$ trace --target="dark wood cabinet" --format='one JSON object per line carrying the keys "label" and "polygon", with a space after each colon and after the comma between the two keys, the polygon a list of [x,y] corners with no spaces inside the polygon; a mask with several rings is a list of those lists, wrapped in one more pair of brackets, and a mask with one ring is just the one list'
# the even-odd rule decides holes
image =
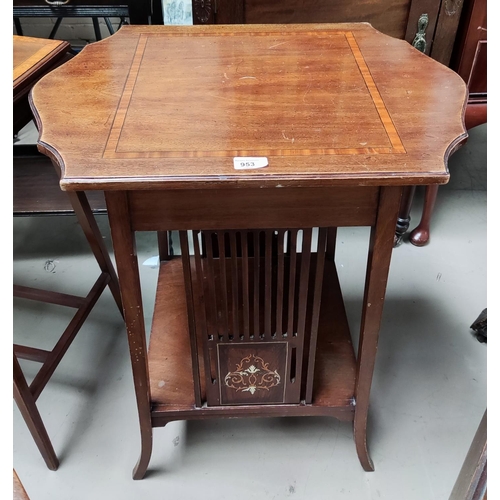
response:
{"label": "dark wood cabinet", "polygon": [[[464,0],[316,0],[312,1],[296,0],[192,0],[193,18],[194,24],[252,24],[285,23],[317,23],[368,22],[376,29],[388,35],[408,41],[430,56],[446,65],[449,65],[462,10]],[[153,6],[153,23],[163,24],[160,8]]]}
{"label": "dark wood cabinet", "polygon": [[466,115],[466,125],[468,129],[486,122],[487,117],[487,0],[469,0],[465,3],[451,63],[451,67],[462,77],[469,87],[469,97]]}

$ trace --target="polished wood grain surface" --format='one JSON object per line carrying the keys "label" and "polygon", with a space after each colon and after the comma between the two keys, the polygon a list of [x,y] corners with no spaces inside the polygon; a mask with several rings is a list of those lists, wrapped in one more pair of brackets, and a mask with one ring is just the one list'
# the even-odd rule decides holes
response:
{"label": "polished wood grain surface", "polygon": [[[262,61],[253,60],[250,54],[265,54],[270,42],[267,36],[240,37],[234,45],[242,51],[240,62],[222,75],[208,68],[211,53],[226,51],[226,37],[205,35],[200,43],[200,33],[186,39],[182,36],[141,35],[104,153],[104,158],[124,158],[270,156],[289,155],[294,156],[356,154],[380,154],[405,151],[364,60],[352,32],[317,32],[315,52],[301,50],[304,39],[291,33],[273,36],[271,53]],[[177,67],[165,60],[166,53],[192,53],[198,50],[200,59],[207,62],[194,68],[194,74],[186,74],[183,66]],[[350,135],[336,133],[337,126],[330,111],[342,110],[342,119],[350,124],[360,119],[366,126],[361,129],[353,129]],[[331,75],[322,92],[311,92],[313,83],[308,75],[325,71]],[[293,54],[299,81],[291,80],[282,51]],[[167,98],[145,112],[144,104],[157,94],[159,81]],[[259,94],[260,81],[275,82],[275,93]],[[275,122],[277,105],[284,130],[262,127],[263,123]],[[176,106],[187,94],[196,95],[196,105]],[[332,46],[336,49],[331,62],[324,61],[322,53]],[[352,103],[348,106],[341,105],[346,89],[351,95]],[[171,123],[168,128],[158,127],[167,114]],[[249,134],[241,134],[242,128],[235,121],[244,120]],[[216,128],[207,128],[207,118],[219,124]],[[210,111],[210,115],[200,118],[200,107]],[[324,102],[325,93],[329,94],[332,105],[326,106]],[[292,86],[292,97],[286,92],[287,86]],[[142,126],[139,134],[136,128],[137,124]],[[203,93],[198,92],[202,83]],[[311,120],[316,126],[311,129]]]}
{"label": "polished wood grain surface", "polygon": [[53,59],[64,55],[68,50],[70,46],[68,42],[56,40],[52,40],[13,35],[13,80],[14,94],[18,88],[22,86],[25,81],[30,78],[40,70],[44,70],[47,64]]}
{"label": "polished wood grain surface", "polygon": [[379,195],[379,189],[371,186],[364,187],[330,188],[292,188],[275,190],[272,197],[267,190],[249,189],[208,189],[188,191],[170,191],[168,195],[160,191],[130,191],[127,196],[131,212],[131,225],[134,230],[141,231],[170,230],[188,230],[194,227],[201,227],[205,229],[230,228],[234,229],[281,228],[286,218],[289,228],[295,228],[333,225],[338,226],[354,226],[373,225],[376,220],[376,211]]}
{"label": "polished wood grain surface", "polygon": [[23,127],[33,119],[33,117],[28,100],[28,94],[35,83],[46,74],[67,60],[70,56],[68,52],[70,45],[66,42],[13,35],[13,102],[14,106],[13,119],[13,132],[15,136]]}
{"label": "polished wood grain surface", "polygon": [[[78,56],[37,84],[32,93],[32,107],[41,130],[39,149],[53,158],[62,169],[61,187],[65,190],[94,189],[108,190],[182,188],[195,186],[260,187],[415,184],[447,183],[447,157],[466,137],[462,113],[468,90],[455,73],[418,52],[406,42],[386,36],[364,23],[344,24],[201,26],[127,26],[102,42],[87,46]],[[270,166],[254,170],[234,170],[233,156],[267,156]]]}

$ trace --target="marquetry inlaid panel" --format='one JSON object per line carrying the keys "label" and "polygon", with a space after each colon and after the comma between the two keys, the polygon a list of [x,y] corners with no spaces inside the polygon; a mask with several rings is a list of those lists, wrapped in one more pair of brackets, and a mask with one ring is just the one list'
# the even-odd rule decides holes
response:
{"label": "marquetry inlaid panel", "polygon": [[256,342],[244,344],[217,344],[217,357],[220,397],[220,405],[230,404],[285,403],[287,378],[288,342],[269,342],[265,343]]}
{"label": "marquetry inlaid panel", "polygon": [[192,338],[196,337],[200,362],[204,367],[207,405],[299,403],[304,397],[309,349],[308,345],[312,338],[316,339],[326,245],[327,229],[319,228],[318,239],[313,238],[313,228],[303,230],[207,231],[180,231],[181,243]]}

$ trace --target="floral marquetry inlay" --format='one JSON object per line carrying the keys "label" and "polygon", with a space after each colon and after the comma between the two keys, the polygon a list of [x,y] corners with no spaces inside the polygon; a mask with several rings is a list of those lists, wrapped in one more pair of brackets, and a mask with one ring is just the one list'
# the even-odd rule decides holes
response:
{"label": "floral marquetry inlay", "polygon": [[227,374],[224,380],[226,386],[230,388],[234,389],[238,392],[249,392],[253,395],[256,391],[263,390],[269,391],[269,389],[280,384],[281,377],[277,371],[269,369],[269,363],[266,363],[261,357],[250,354],[242,359],[237,365],[236,370]]}

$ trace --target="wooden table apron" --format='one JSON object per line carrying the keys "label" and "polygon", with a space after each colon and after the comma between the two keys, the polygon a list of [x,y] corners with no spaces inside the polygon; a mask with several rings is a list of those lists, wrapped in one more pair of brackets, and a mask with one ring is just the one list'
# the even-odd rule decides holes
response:
{"label": "wooden table apron", "polygon": [[[218,417],[326,415],[353,422],[356,449],[364,470],[374,470],[367,448],[366,427],[370,392],[397,216],[404,186],[447,183],[448,177],[447,158],[467,137],[462,123],[467,88],[457,75],[400,40],[384,36],[365,23],[334,25],[281,25],[166,27],[127,26],[111,37],[84,49],[77,57],[37,85],[32,94],[32,107],[41,132],[38,147],[61,168],[61,188],[68,191],[101,190],[105,193],[127,329],[141,431],[141,455],[132,475],[136,480],[145,476],[152,450],[152,429],[174,420]],[[290,236],[291,260],[297,258],[297,288],[289,277],[289,298],[299,289],[296,299],[290,299],[287,326],[313,324],[300,354],[305,361],[292,375],[289,362],[280,376],[263,365],[247,367],[246,376],[261,370],[275,379],[260,394],[272,387],[283,387],[283,398],[273,395],[258,404],[248,404],[256,386],[236,387],[220,363],[218,375],[213,376],[209,344],[223,350],[225,339],[254,345],[244,318],[244,329],[238,332],[238,286],[231,284],[232,296],[226,289],[226,278],[238,282],[239,265],[249,265],[247,238],[252,237],[254,330],[258,331],[262,313],[266,342],[283,333],[281,319],[272,320],[271,303],[279,305],[275,318],[283,318],[283,290],[271,280],[283,278],[284,233]],[[335,266],[335,239],[338,226],[367,226],[371,228],[358,350],[355,357]],[[135,237],[137,231],[180,231],[182,258],[164,259],[163,249],[149,346],[146,337]],[[203,334],[203,343],[198,343],[198,304],[201,289],[221,288],[225,322],[234,326],[218,337]],[[194,258],[189,252],[188,233],[207,242],[217,232],[219,254],[218,275],[210,275],[211,244],[206,244],[207,274],[193,275],[189,262],[200,262],[200,249],[194,244]],[[232,159],[238,156],[266,156],[270,165],[260,170],[235,170]],[[312,242],[311,228],[318,228],[318,251],[295,252],[297,230],[302,230],[306,249]],[[282,359],[294,359],[293,339],[286,339]],[[73,119],[58,98],[63,91],[75,108]],[[249,295],[249,267],[241,271],[243,292]],[[240,395],[234,401],[222,390],[222,381]],[[243,315],[248,314],[248,297],[243,296]],[[224,255],[226,242],[231,241],[231,251]],[[259,283],[261,261],[266,269]],[[266,248],[260,255],[261,234]]]}

